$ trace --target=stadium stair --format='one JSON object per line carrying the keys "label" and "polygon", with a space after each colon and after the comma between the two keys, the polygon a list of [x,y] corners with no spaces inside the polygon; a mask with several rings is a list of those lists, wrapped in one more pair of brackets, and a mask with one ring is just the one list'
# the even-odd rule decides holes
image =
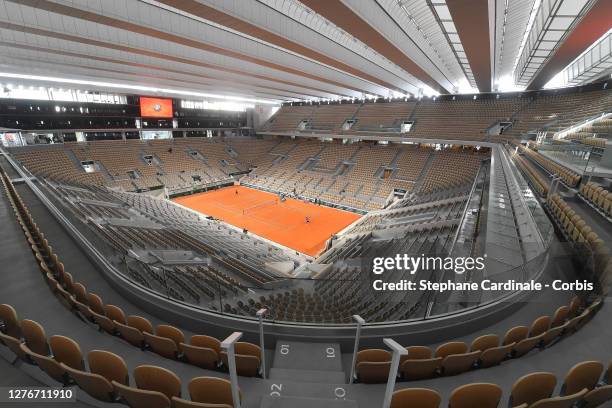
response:
{"label": "stadium stair", "polygon": [[310,343],[293,341],[277,340],[272,366],[269,372],[269,379],[272,383],[270,387],[270,394],[262,398],[261,408],[300,408],[304,407],[335,408],[349,408],[358,406],[355,400],[346,399],[346,392],[345,388],[346,376],[343,370],[340,345],[336,343]]}

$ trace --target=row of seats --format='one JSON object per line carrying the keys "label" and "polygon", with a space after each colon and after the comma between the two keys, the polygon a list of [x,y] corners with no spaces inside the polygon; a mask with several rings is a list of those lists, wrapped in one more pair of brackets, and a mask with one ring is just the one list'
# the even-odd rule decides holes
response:
{"label": "row of seats", "polygon": [[541,196],[545,197],[548,193],[549,187],[549,183],[547,179],[543,177],[541,173],[527,160],[519,155],[515,154],[513,156],[515,161],[518,166],[529,179],[530,183],[533,187]]}
{"label": "row of seats", "polygon": [[[604,373],[604,365],[598,361],[586,361],[574,365],[566,374],[559,396],[553,396],[557,383],[557,379],[555,375],[549,372],[536,372],[525,375],[520,378],[513,384],[508,402],[508,407],[517,408],[570,408],[576,406],[583,408],[596,408],[612,400],[612,361],[609,365],[608,370]],[[497,384],[489,383],[473,383],[458,387],[452,391],[449,397],[449,408],[498,408],[502,395],[502,389]],[[440,394],[434,390],[423,388],[409,388],[395,391],[392,397],[391,408],[438,408],[441,400]]]}
{"label": "row of seats", "polygon": [[519,151],[532,159],[538,163],[550,173],[559,175],[561,178],[568,186],[573,187],[577,186],[580,181],[581,176],[575,172],[563,166],[562,166],[538,152],[522,145],[519,145]]}
{"label": "row of seats", "polygon": [[[87,290],[83,284],[75,281],[71,274],[66,271],[63,264],[35,223],[25,205],[3,172],[2,181],[19,222],[26,236],[48,286],[64,305],[79,316],[95,324],[102,330],[110,334],[119,336],[131,344],[144,350],[148,349],[167,358],[182,360],[192,364],[211,369],[227,367],[227,354],[221,350],[219,339],[204,335],[194,335],[186,344],[184,333],[171,325],[159,324],[153,332],[153,326],[146,318],[136,315],[126,316],[122,309],[116,305],[104,304],[100,296]],[[238,342],[235,347],[237,373],[244,376],[255,376],[259,374],[261,350],[256,344]]]}
{"label": "row of seats", "polygon": [[[485,368],[497,365],[506,360],[523,356],[535,348],[546,348],[563,337],[577,331],[594,315],[601,305],[601,300],[597,300],[582,310],[580,298],[574,297],[569,305],[559,307],[552,317],[547,315],[541,316],[533,321],[530,327],[518,326],[507,331],[501,343],[498,334],[487,334],[474,339],[470,346],[463,342],[453,341],[441,345],[433,352],[428,346],[406,346],[407,354],[401,357],[399,371],[400,378],[406,380],[420,380],[443,375],[456,375],[477,368]],[[363,383],[382,383],[387,381],[390,368],[392,355],[388,350],[378,349],[367,349],[358,352],[356,362],[356,378]]]}
{"label": "row of seats", "polygon": [[0,307],[0,319],[2,323],[0,334],[0,343],[8,348],[22,361],[28,364],[36,365],[50,377],[66,386],[75,384],[92,397],[105,402],[115,402],[124,403],[133,408],[182,408],[192,407],[211,408],[233,408],[231,385],[228,380],[214,377],[196,377],[190,381],[188,388],[191,400],[181,398],[181,381],[177,375],[165,368],[149,365],[140,365],[133,370],[134,386],[130,386],[130,379],[128,367],[123,358],[111,352],[102,350],[92,350],[87,355],[87,368],[78,342],[68,337],[55,334],[48,339],[42,325],[35,321],[26,319],[19,320],[13,307],[3,303]]}
{"label": "row of seats", "polygon": [[590,181],[585,184],[581,185],[579,191],[580,195],[586,199],[596,207],[603,213],[608,217],[612,217],[612,192],[605,189],[601,186],[593,182]]}

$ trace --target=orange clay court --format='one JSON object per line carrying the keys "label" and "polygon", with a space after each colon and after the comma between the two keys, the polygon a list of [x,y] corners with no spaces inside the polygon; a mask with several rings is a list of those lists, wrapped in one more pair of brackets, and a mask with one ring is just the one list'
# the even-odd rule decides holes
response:
{"label": "orange clay court", "polygon": [[[324,248],[325,242],[333,235],[358,219],[360,215],[345,211],[288,198],[282,203],[276,194],[240,186],[234,186],[173,199],[174,202],[199,212],[222,220],[233,225],[247,230],[262,237],[311,256],[317,256]],[[306,217],[311,221],[306,223]]]}

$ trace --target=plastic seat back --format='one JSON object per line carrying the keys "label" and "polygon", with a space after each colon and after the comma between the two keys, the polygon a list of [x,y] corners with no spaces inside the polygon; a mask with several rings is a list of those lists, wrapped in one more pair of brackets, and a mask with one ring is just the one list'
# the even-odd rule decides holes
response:
{"label": "plastic seat back", "polygon": [[502,394],[502,390],[498,385],[489,383],[474,383],[461,386],[453,390],[449,398],[449,408],[497,408]]}
{"label": "plastic seat back", "polygon": [[50,346],[55,360],[77,370],[84,370],[84,366],[83,357],[79,345],[73,340],[64,336],[55,335],[50,338]]}
{"label": "plastic seat back", "polygon": [[555,397],[544,399],[536,402],[529,408],[572,408],[576,402],[580,401],[588,392],[585,388],[577,393],[565,396]]}
{"label": "plastic seat back", "polygon": [[400,367],[400,373],[403,378],[409,380],[417,380],[431,378],[437,374],[441,368],[442,362],[442,357],[427,359],[405,360]]}
{"label": "plastic seat back", "polygon": [[188,386],[188,388],[191,400],[195,402],[211,404],[224,404],[229,406],[233,406],[233,399],[232,395],[231,384],[229,380],[215,377],[196,377],[191,380]]}
{"label": "plastic seat back", "polygon": [[2,321],[4,327],[2,331],[6,334],[15,338],[21,338],[21,331],[17,314],[15,310],[11,305],[5,304],[0,304],[0,321]]}
{"label": "plastic seat back", "polygon": [[443,358],[449,355],[454,354],[462,354],[467,352],[468,350],[466,343],[462,342],[450,342],[443,344],[438,347],[435,352],[435,357],[441,357]]}
{"label": "plastic seat back", "polygon": [[604,367],[602,363],[598,361],[585,361],[575,365],[570,369],[566,375],[562,389],[562,393],[565,395],[570,395],[578,392],[585,388],[588,391],[592,390],[597,384],[602,374]]}
{"label": "plastic seat back", "polygon": [[135,382],[139,389],[163,393],[169,401],[173,396],[180,397],[181,395],[181,381],[172,371],[157,366],[143,365],[135,368],[133,373]]}
{"label": "plastic seat back", "polygon": [[535,372],[523,376],[516,381],[512,387],[510,399],[511,406],[517,406],[525,403],[530,405],[542,399],[550,398],[556,386],[557,382],[555,375],[548,372]]}
{"label": "plastic seat back", "polygon": [[423,388],[408,388],[406,389],[402,389],[394,392],[392,398],[390,408],[404,408],[408,407],[423,408],[438,408],[441,401],[441,396],[436,391]]}
{"label": "plastic seat back", "polygon": [[115,381],[127,385],[129,384],[129,377],[128,368],[123,358],[111,352],[100,350],[93,350],[88,353],[88,362],[89,368],[92,373],[100,375],[110,382]]}
{"label": "plastic seat back", "polygon": [[39,354],[44,355],[50,355],[50,349],[47,340],[46,334],[43,327],[38,323],[32,320],[25,319],[21,321],[21,328],[22,332],[25,342],[29,349]]}
{"label": "plastic seat back", "polygon": [[132,408],[170,408],[171,402],[166,395],[160,392],[141,389],[128,386],[115,382],[111,382],[116,393],[120,395],[128,404]]}

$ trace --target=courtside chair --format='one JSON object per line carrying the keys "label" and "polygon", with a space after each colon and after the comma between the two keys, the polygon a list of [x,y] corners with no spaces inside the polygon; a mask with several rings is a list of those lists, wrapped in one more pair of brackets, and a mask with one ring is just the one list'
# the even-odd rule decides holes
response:
{"label": "courtside chair", "polygon": [[513,384],[510,397],[509,404],[510,407],[516,407],[525,404],[529,406],[537,401],[551,397],[555,389],[557,382],[555,375],[548,372],[536,372],[525,375],[520,378]]}
{"label": "courtside chair", "polygon": [[489,383],[474,383],[461,386],[453,390],[449,398],[449,408],[497,408],[502,394],[502,390],[498,385]]}
{"label": "courtside chair", "polygon": [[436,391],[423,388],[410,388],[406,389],[398,390],[393,393],[390,408],[438,408],[441,401],[441,396]]}

